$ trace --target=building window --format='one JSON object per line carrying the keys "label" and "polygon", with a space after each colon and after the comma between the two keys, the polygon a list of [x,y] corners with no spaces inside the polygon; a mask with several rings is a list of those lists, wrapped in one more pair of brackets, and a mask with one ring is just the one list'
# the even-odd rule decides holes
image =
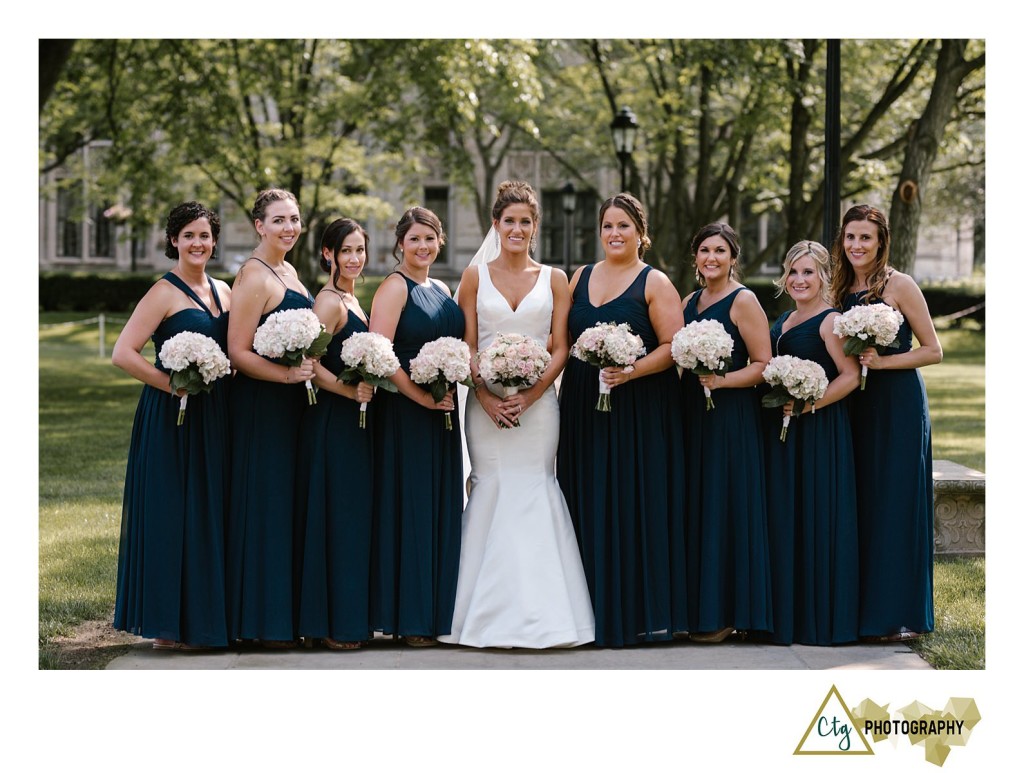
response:
{"label": "building window", "polygon": [[61,186],[57,192],[57,242],[56,249],[57,257],[82,259],[83,255],[81,235],[82,231],[82,224],[79,214],[80,210],[81,192],[80,184],[73,184],[67,187]]}
{"label": "building window", "polygon": [[566,230],[569,224],[567,216],[562,207],[562,197],[560,189],[542,190],[541,203],[543,215],[540,238],[540,250],[542,261],[546,264],[569,266],[591,263],[597,259],[597,215],[599,206],[595,192],[578,192],[575,212],[572,216],[572,231],[566,256]]}
{"label": "building window", "polygon": [[115,223],[104,214],[108,206],[94,206],[90,207],[90,257],[114,258],[114,247]]}
{"label": "building window", "polygon": [[427,186],[424,190],[424,206],[433,212],[440,218],[446,238],[446,243],[441,249],[435,263],[443,265],[449,265],[450,259],[449,243],[452,239],[455,229],[450,203],[449,190],[448,186]]}

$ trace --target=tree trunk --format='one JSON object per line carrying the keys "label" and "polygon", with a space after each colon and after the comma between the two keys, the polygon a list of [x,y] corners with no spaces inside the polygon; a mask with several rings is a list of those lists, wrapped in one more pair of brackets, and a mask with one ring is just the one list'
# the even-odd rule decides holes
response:
{"label": "tree trunk", "polygon": [[984,54],[970,61],[964,58],[967,40],[943,40],[937,57],[933,86],[926,106],[920,117],[910,125],[903,164],[896,189],[893,194],[890,212],[890,226],[891,232],[890,263],[899,270],[912,273],[915,259],[923,198],[927,188],[933,164],[938,153],[946,126],[952,115],[960,86],[969,74],[984,65]]}

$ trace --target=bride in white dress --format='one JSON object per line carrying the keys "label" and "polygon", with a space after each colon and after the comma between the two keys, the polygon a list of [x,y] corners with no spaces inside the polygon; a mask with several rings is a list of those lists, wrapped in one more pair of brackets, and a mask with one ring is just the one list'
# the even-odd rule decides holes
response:
{"label": "bride in white dress", "polygon": [[[571,647],[594,641],[594,616],[574,530],[554,470],[559,431],[558,406],[553,384],[566,362],[569,353],[567,318],[570,302],[566,275],[530,259],[531,243],[536,237],[540,211],[535,191],[523,181],[502,182],[492,212],[493,228],[484,245],[498,256],[489,262],[484,249],[464,273],[457,296],[466,318],[466,340],[474,356],[475,399],[467,400],[465,429],[471,464],[469,499],[463,515],[461,556],[454,616],[450,635],[438,637],[439,641],[478,647]],[[537,384],[504,399],[502,386],[484,383],[476,367],[475,353],[489,346],[497,332],[527,334],[548,347],[553,359]],[[517,418],[521,427],[511,427]]]}

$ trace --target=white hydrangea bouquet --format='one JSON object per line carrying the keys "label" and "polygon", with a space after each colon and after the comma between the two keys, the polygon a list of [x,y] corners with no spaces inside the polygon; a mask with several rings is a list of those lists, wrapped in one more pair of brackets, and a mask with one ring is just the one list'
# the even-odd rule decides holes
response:
{"label": "white hydrangea bouquet", "polygon": [[[410,361],[410,378],[416,383],[428,389],[435,403],[441,402],[446,394],[455,384],[462,383],[472,389],[469,346],[463,341],[449,335],[424,344],[415,358]],[[450,412],[445,411],[445,426],[450,432],[453,428]]]}
{"label": "white hydrangea bouquet", "polygon": [[[734,348],[734,341],[721,323],[716,320],[709,319],[689,323],[675,333],[672,340],[671,353],[674,360],[680,367],[690,370],[697,375],[716,375],[721,376],[727,373],[732,361],[731,355]],[[710,388],[704,387],[706,402],[706,411],[715,408]]]}
{"label": "white hydrangea bouquet", "polygon": [[[867,347],[885,347],[893,343],[904,320],[903,314],[883,302],[865,305],[857,305],[837,317],[834,323],[833,331],[836,335],[847,338],[842,349],[846,355],[859,356]],[[866,365],[861,365],[860,390],[865,389],[868,369]]]}
{"label": "white hydrangea bouquet", "polygon": [[158,356],[161,363],[171,371],[170,382],[172,393],[185,389],[185,394],[180,398],[177,425],[182,426],[189,395],[210,391],[215,380],[230,374],[231,370],[230,361],[214,338],[199,333],[186,331],[177,334],[163,343]]}
{"label": "white hydrangea bouquet", "polygon": [[[533,338],[519,334],[498,332],[490,345],[477,354],[480,375],[485,381],[502,385],[506,396],[517,394],[520,388],[529,387],[538,381],[550,362],[551,356],[545,347]],[[518,418],[513,423],[514,428],[521,426]]]}
{"label": "white hydrangea bouquet", "polygon": [[[815,402],[824,395],[829,382],[824,370],[817,362],[788,355],[781,355],[771,358],[764,368],[763,378],[772,387],[771,391],[762,398],[762,405],[766,407],[780,407],[793,400],[793,416],[799,416],[808,401],[811,405],[813,415]],[[785,442],[791,416],[784,416],[779,440]]]}
{"label": "white hydrangea bouquet", "polygon": [[[280,311],[270,315],[256,330],[254,338],[254,350],[262,356],[279,360],[288,367],[299,365],[304,358],[320,358],[325,352],[328,344],[333,336],[326,331],[319,318],[311,309],[292,309]],[[316,404],[316,396],[311,380],[305,380],[309,405]]]}
{"label": "white hydrangea bouquet", "polygon": [[[603,322],[595,325],[583,331],[571,349],[571,354],[578,359],[602,369],[608,367],[630,367],[638,359],[646,354],[646,349],[640,336],[633,333],[628,323],[617,323]],[[599,372],[598,377],[599,394],[596,410],[603,412],[611,412],[610,387],[601,380]]]}
{"label": "white hydrangea bouquet", "polygon": [[[356,384],[364,382],[376,388],[379,387],[391,392],[398,392],[397,388],[389,379],[400,367],[400,363],[394,352],[392,341],[379,333],[367,332],[358,332],[353,334],[343,342],[340,356],[344,366],[338,377],[339,381],[348,384]],[[367,403],[360,403],[359,427],[365,430]]]}

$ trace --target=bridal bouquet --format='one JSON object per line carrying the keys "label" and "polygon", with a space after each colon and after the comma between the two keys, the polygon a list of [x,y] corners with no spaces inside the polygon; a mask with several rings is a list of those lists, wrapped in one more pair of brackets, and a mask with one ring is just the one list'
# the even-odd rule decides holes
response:
{"label": "bridal bouquet", "polygon": [[[478,353],[478,363],[480,375],[488,382],[500,384],[504,388],[506,396],[514,395],[523,387],[530,387],[539,380],[552,357],[547,349],[534,339],[520,334],[498,332],[490,345]],[[520,427],[518,417],[513,423],[513,427]]]}
{"label": "bridal bouquet", "polygon": [[[710,319],[688,323],[673,336],[671,347],[672,357],[679,366],[698,375],[724,375],[731,365],[734,342],[722,324],[716,320]],[[710,389],[705,385],[706,411],[715,408]]]}
{"label": "bridal bouquet", "polygon": [[[397,392],[397,388],[389,379],[400,367],[400,362],[394,353],[392,341],[379,333],[365,332],[356,332],[345,340],[341,349],[341,359],[344,367],[338,377],[339,381],[348,384],[366,383],[374,387],[380,387],[391,392]],[[367,403],[360,403],[359,427],[365,430]]]}
{"label": "bridal bouquet", "polygon": [[[280,360],[289,367],[299,365],[304,358],[318,358],[324,354],[328,344],[333,336],[327,332],[317,316],[311,309],[290,309],[271,314],[257,329],[254,338],[254,350],[262,356]],[[311,380],[305,380],[309,405],[316,404],[316,396]]]}
{"label": "bridal bouquet", "polygon": [[[823,396],[828,386],[828,381],[824,369],[818,364],[812,361],[788,355],[780,355],[772,358],[766,365],[763,372],[764,379],[772,387],[771,391],[762,398],[762,405],[766,407],[779,407],[784,405],[790,400],[794,400],[793,415],[797,416],[801,413],[806,402],[810,402],[814,414],[814,403]],[[791,416],[784,416],[780,440],[785,442]]]}
{"label": "bridal bouquet", "polygon": [[[424,344],[417,355],[410,363],[410,377],[414,382],[428,388],[435,403],[441,402],[448,391],[457,383],[462,383],[471,388],[474,386],[470,380],[470,354],[468,345],[460,339],[445,336]],[[445,427],[450,431],[452,427],[450,412],[445,411]]]}
{"label": "bridal bouquet", "polygon": [[[834,323],[833,331],[836,335],[847,338],[842,349],[846,355],[858,356],[868,347],[888,346],[893,343],[904,320],[903,314],[883,302],[866,305],[857,305],[839,316]],[[866,388],[867,366],[862,364],[860,390]]]}
{"label": "bridal bouquet", "polygon": [[170,380],[171,389],[175,394],[180,388],[186,392],[180,399],[177,423],[178,427],[183,424],[188,395],[211,391],[213,381],[231,373],[230,362],[216,341],[208,336],[194,332],[180,332],[163,343],[159,353],[159,361],[171,371]]}
{"label": "bridal bouquet", "polygon": [[[628,323],[597,323],[597,324],[583,331],[573,346],[571,352],[574,357],[599,368],[616,366],[629,367],[639,358],[647,353],[641,337],[633,333]],[[610,387],[603,382],[598,373],[599,396],[596,409],[603,412],[611,412]]]}

